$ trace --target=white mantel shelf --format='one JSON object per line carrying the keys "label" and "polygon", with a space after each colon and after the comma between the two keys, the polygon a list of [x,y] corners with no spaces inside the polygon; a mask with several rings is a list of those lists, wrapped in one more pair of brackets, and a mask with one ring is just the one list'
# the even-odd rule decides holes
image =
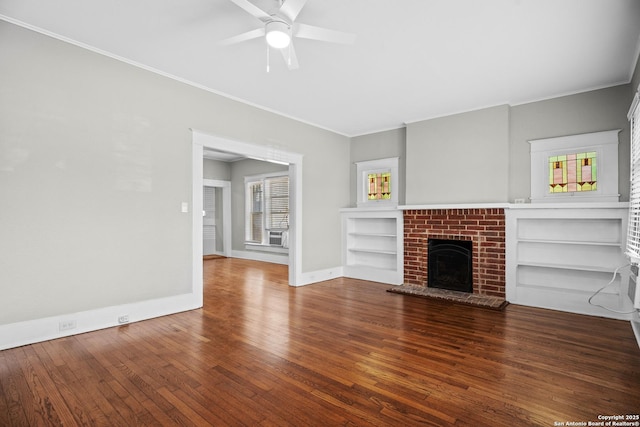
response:
{"label": "white mantel shelf", "polygon": [[338,211],[345,213],[354,212],[354,213],[365,212],[381,212],[396,211],[399,209],[395,206],[390,206],[383,206],[375,207],[377,206],[358,207],[354,207],[342,208]]}
{"label": "white mantel shelf", "polygon": [[508,208],[512,205],[508,203],[464,203],[462,204],[432,204],[410,205],[404,205],[398,206],[398,210],[422,210],[445,209],[475,209],[498,208]]}
{"label": "white mantel shelf", "polygon": [[474,203],[452,204],[433,204],[411,205],[404,205],[398,206],[398,210],[422,210],[445,209],[489,209],[493,208],[512,209],[613,209],[628,208],[629,202],[587,202],[585,203]]}

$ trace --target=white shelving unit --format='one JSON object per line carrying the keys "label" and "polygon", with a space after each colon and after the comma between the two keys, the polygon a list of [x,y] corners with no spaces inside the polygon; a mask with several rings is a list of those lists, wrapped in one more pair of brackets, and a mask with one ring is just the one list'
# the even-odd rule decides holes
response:
{"label": "white shelving unit", "polygon": [[403,228],[402,211],[395,209],[370,209],[356,208],[356,209],[342,209],[343,245],[343,267],[345,276],[355,278],[399,285],[403,283]]}
{"label": "white shelving unit", "polygon": [[[506,298],[512,303],[621,319],[630,319],[630,315],[619,313],[589,304],[588,300],[597,291],[611,281],[617,269],[629,263],[624,255],[628,208],[626,203],[590,203],[576,204],[513,205],[506,210],[507,230],[507,277]],[[616,274],[612,284],[593,299],[593,303],[621,312],[630,311],[632,308],[628,293],[628,268],[621,268]]]}

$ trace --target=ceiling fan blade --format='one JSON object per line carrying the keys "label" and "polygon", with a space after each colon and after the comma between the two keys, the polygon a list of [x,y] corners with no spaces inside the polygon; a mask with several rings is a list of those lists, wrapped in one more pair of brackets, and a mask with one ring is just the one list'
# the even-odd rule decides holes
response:
{"label": "ceiling fan blade", "polygon": [[218,42],[221,45],[226,46],[238,43],[257,38],[261,37],[265,35],[265,28],[259,28],[254,30],[250,31],[222,40]]}
{"label": "ceiling fan blade", "polygon": [[304,6],[308,0],[285,0],[283,4],[280,9],[280,11],[291,23],[294,22],[301,10]]}
{"label": "ceiling fan blade", "polygon": [[298,69],[299,65],[296,53],[294,48],[293,43],[290,43],[289,47],[282,49],[280,49],[284,58],[285,62],[290,70]]}
{"label": "ceiling fan blade", "polygon": [[247,0],[229,0],[241,8],[258,19],[264,22],[271,20],[270,15]]}
{"label": "ceiling fan blade", "polygon": [[334,43],[347,44],[354,44],[356,36],[354,34],[346,33],[339,31],[322,28],[304,24],[294,24],[294,35],[297,37],[322,41]]}

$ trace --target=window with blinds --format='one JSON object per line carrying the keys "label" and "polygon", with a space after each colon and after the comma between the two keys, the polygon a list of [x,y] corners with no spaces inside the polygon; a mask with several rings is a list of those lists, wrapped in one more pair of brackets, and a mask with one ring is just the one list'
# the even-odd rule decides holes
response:
{"label": "window with blinds", "polygon": [[287,175],[273,178],[266,178],[265,180],[267,207],[267,228],[270,230],[286,230],[289,226],[289,179]]}
{"label": "window with blinds", "polygon": [[245,186],[247,198],[246,227],[246,243],[273,246],[283,246],[282,233],[289,229],[289,177],[285,175],[271,176],[254,176],[245,178]]}
{"label": "window with blinds", "polygon": [[629,206],[630,204],[627,242],[627,254],[630,258],[632,263],[636,264],[640,264],[640,104],[640,94],[638,91],[635,96],[628,116],[631,127],[631,157],[630,190]]}

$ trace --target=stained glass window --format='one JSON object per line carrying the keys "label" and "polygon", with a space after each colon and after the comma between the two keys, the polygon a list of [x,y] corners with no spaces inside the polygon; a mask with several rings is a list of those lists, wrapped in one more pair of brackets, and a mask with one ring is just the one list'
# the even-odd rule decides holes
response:
{"label": "stained glass window", "polygon": [[549,193],[579,192],[592,191],[597,190],[597,171],[596,152],[583,152],[549,157]]}
{"label": "stained glass window", "polygon": [[368,200],[386,200],[391,199],[391,172],[386,172],[384,173],[372,173],[368,174]]}

